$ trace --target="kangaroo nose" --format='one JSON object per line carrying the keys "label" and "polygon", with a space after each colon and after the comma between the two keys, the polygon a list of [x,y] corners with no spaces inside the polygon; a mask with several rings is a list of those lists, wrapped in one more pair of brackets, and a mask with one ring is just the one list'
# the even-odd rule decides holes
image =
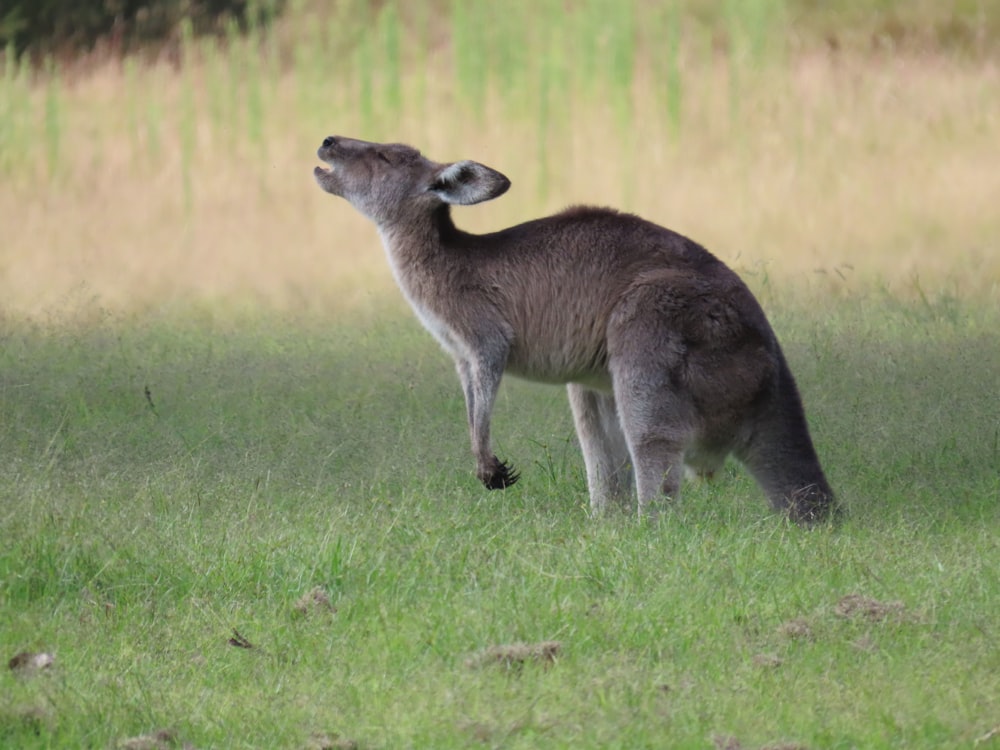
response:
{"label": "kangaroo nose", "polygon": [[333,146],[337,141],[336,137],[332,136],[327,136],[323,141],[322,146],[327,148]]}

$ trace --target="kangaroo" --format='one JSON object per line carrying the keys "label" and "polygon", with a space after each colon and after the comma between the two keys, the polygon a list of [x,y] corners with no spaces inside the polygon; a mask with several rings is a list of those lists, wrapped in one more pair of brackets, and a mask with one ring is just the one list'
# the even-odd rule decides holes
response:
{"label": "kangaroo", "polygon": [[604,208],[578,207],[488,234],[472,235],[455,227],[449,206],[475,204],[503,195],[511,183],[502,173],[474,161],[435,163],[408,145],[374,143],[331,135],[320,145],[314,176],[322,190],[345,199],[377,226],[397,284],[421,321],[454,360],[464,393],[478,479],[489,489],[503,489],[517,482],[520,474],[493,453],[490,436],[491,413],[503,372],[531,380],[566,385],[585,465],[592,513],[599,516],[613,503],[626,504],[635,485],[639,516],[653,516],[665,498],[678,498],[684,467],[709,477],[731,453],[750,471],[776,510],[805,525],[828,519],[836,502],[813,447],[798,389],[775,335],[755,297],[735,273],[695,241],[636,216]]}

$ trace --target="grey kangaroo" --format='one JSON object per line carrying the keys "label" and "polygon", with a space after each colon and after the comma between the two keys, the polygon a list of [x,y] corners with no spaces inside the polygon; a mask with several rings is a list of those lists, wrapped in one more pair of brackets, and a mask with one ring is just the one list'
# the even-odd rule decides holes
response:
{"label": "grey kangaroo", "polygon": [[579,207],[482,236],[464,232],[454,225],[449,206],[474,204],[501,196],[511,184],[503,174],[472,160],[436,164],[408,145],[373,143],[332,135],[322,141],[314,174],[322,190],[345,199],[376,224],[396,280],[421,321],[455,360],[464,393],[478,479],[490,490],[514,485],[520,475],[493,453],[490,437],[491,413],[503,372],[541,382],[565,384],[585,462],[592,513],[601,514],[612,502],[625,504],[635,482],[639,515],[654,515],[661,499],[678,497],[684,467],[709,477],[731,453],[747,467],[776,509],[805,525],[827,519],[836,504],[812,444],[797,387],[774,333],[753,294],[733,271],[694,241],[639,217],[602,208]]}

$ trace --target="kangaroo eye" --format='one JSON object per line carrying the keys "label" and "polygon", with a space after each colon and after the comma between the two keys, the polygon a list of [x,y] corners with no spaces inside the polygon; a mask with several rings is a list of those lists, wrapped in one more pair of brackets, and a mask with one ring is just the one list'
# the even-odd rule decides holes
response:
{"label": "kangaroo eye", "polygon": [[386,156],[384,152],[378,150],[377,154],[378,158],[388,164],[392,163],[390,159]]}

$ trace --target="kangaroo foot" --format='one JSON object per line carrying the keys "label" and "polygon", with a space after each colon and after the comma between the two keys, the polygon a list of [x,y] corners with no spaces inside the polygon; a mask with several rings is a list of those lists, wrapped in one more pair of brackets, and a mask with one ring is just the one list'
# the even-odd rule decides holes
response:
{"label": "kangaroo foot", "polygon": [[478,477],[487,489],[493,490],[500,489],[505,489],[516,483],[520,477],[520,473],[513,468],[509,463],[500,461],[494,457],[491,466],[484,470],[478,471]]}

